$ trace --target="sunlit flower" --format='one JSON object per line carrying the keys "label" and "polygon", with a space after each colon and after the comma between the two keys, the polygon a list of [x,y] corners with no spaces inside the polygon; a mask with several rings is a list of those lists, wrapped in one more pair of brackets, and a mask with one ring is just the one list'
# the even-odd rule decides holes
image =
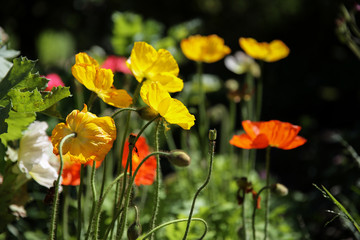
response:
{"label": "sunlit flower", "polygon": [[293,125],[289,123],[276,120],[267,121],[261,122],[252,122],[248,120],[242,122],[243,127],[246,133],[239,135],[234,135],[232,139],[230,140],[230,144],[240,148],[249,149],[258,149],[265,148],[269,146],[278,148],[286,150],[292,149],[300,146],[304,144],[307,140],[297,135],[302,128],[299,126]]}
{"label": "sunlit flower", "polygon": [[153,110],[162,116],[168,123],[172,124],[176,124],[184,129],[189,130],[194,124],[195,119],[194,115],[190,114],[188,110],[184,104],[178,100],[171,97],[167,91],[163,89],[159,83],[153,82],[149,84],[145,84],[142,86],[140,94],[144,102]]}
{"label": "sunlit flower", "polygon": [[51,138],[54,148],[54,153],[59,155],[59,145],[61,140],[66,136],[72,133],[76,133],[76,136],[67,140],[63,145],[63,154],[68,156],[72,162],[85,164],[89,161],[102,161],[111,148],[112,148],[113,142],[116,138],[116,129],[114,121],[111,117],[99,117],[87,111],[87,107],[84,103],[84,107],[82,111],[76,110],[72,111],[66,118],[66,123],[60,123],[53,129]]}
{"label": "sunlit flower", "polygon": [[231,52],[230,48],[224,44],[224,40],[220,37],[214,34],[207,36],[195,35],[181,41],[181,48],[184,54],[188,59],[201,62],[210,63],[216,62],[220,60],[225,56]]}
{"label": "sunlit flower", "polygon": [[18,165],[21,171],[29,177],[31,177],[39,184],[48,188],[52,187],[55,180],[57,180],[59,167],[60,165],[56,157],[53,153],[53,147],[50,140],[46,133],[48,126],[46,122],[36,121],[29,125],[28,129],[23,133],[23,137],[21,138],[17,157]]}
{"label": "sunlit flower", "polygon": [[273,41],[269,43],[265,42],[257,42],[255,39],[251,38],[240,38],[239,43],[242,49],[250,56],[256,59],[262,60],[268,62],[274,62],[284,58],[288,56],[290,51],[288,47],[280,40],[273,40]]}
{"label": "sunlit flower", "polygon": [[169,92],[177,92],[183,90],[183,80],[177,77],[179,73],[179,69],[178,65],[176,61],[169,51],[162,49],[157,51],[150,45],[144,42],[135,42],[132,50],[131,55],[127,62],[127,65],[137,80],[138,82],[142,82],[145,78],[146,82],[157,82],[162,85],[165,90]]}
{"label": "sunlit flower", "polygon": [[113,86],[114,76],[113,72],[110,69],[100,68],[96,60],[92,58],[85,53],[80,53],[76,55],[76,62],[72,69],[72,73],[75,78],[82,84],[91,91],[95,92],[103,101],[110,105],[120,108],[127,107],[132,104],[132,99],[126,91],[122,89],[117,89]]}
{"label": "sunlit flower", "polygon": [[226,57],[225,58],[225,66],[231,71],[237,74],[243,74],[248,72],[255,77],[259,77],[261,73],[260,66],[256,63],[254,59],[245,54],[244,52],[239,51],[234,54],[235,55],[230,55]]}
{"label": "sunlit flower", "polygon": [[51,91],[53,87],[64,86],[65,86],[65,85],[62,80],[60,76],[58,74],[52,73],[47,75],[44,77],[50,80],[48,83],[47,88],[46,86],[45,91]]}
{"label": "sunlit flower", "polygon": [[[140,168],[135,178],[135,183],[137,186],[142,185],[151,185],[154,181],[156,174],[156,168],[157,164],[155,156],[152,156],[144,162],[144,163]],[[133,174],[140,163],[146,156],[150,154],[149,148],[144,137],[140,136],[137,141],[133,150],[132,155],[132,172]],[[125,169],[125,167],[127,162],[127,158],[129,153],[129,143],[127,139],[124,148],[124,152],[122,160],[122,164]],[[128,172],[130,171],[128,168]]]}
{"label": "sunlit flower", "polygon": [[127,59],[124,57],[120,57],[112,55],[109,55],[103,63],[101,67],[106,69],[110,69],[114,72],[120,72],[126,74],[131,74],[131,72],[129,68],[127,67],[126,62]]}

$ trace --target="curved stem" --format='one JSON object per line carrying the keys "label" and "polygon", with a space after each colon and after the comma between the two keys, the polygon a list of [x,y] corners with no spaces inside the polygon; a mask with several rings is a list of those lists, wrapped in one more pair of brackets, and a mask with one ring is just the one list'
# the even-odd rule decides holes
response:
{"label": "curved stem", "polygon": [[[96,161],[93,161],[92,167],[91,178],[91,188],[93,197],[92,200],[93,201],[91,214],[89,220],[89,227],[90,231],[87,233],[90,233],[90,235],[94,232],[93,225],[93,216],[96,214],[94,213],[97,201],[96,200],[97,196],[96,195],[95,178],[96,166]],[[96,228],[95,231],[94,236],[96,240],[98,237],[98,233]]]}
{"label": "curved stem", "polygon": [[120,109],[112,114],[111,117],[111,118],[115,118],[115,116],[116,116],[122,112],[125,111],[137,111],[137,109],[133,108],[123,108],[121,109]]}
{"label": "curved stem", "polygon": [[84,168],[85,168],[82,164],[80,167],[80,182],[77,199],[77,205],[78,209],[77,210],[78,215],[77,234],[77,239],[80,240],[81,238],[81,233],[82,227],[81,229],[82,223],[82,214],[81,209],[82,209],[81,205],[81,200],[84,184]]}
{"label": "curved stem", "polygon": [[[161,174],[160,169],[160,158],[157,154],[156,159],[157,163],[156,170],[156,184],[155,188],[154,205],[154,209],[153,213],[152,218],[150,229],[151,229],[155,228],[159,205],[159,196],[161,181],[160,183],[161,179],[160,174]],[[158,152],[159,150],[159,131],[160,121],[158,121],[156,125],[155,134],[155,151]],[[154,234],[151,234],[150,238],[151,240],[154,238]]]}
{"label": "curved stem", "polygon": [[200,193],[206,186],[209,183],[212,171],[213,162],[215,147],[215,142],[216,136],[215,138],[210,140],[210,160],[208,174],[206,179],[202,186],[200,187],[199,188],[195,194],[190,211],[188,219],[188,221],[183,239],[184,240],[186,240],[189,230],[192,216],[195,205],[196,199],[197,197]]}
{"label": "curved stem", "polygon": [[[267,232],[268,227],[269,217],[269,206],[271,194],[269,189],[268,188],[266,192],[265,207],[265,219],[264,236],[264,240],[268,239],[267,238],[268,230]],[[270,153],[271,147],[267,147],[266,152],[266,186],[269,186],[270,184]]]}
{"label": "curved stem", "polygon": [[56,220],[58,204],[59,192],[59,188],[61,177],[63,170],[63,153],[62,149],[63,145],[67,139],[74,137],[76,137],[76,133],[71,133],[63,138],[60,142],[59,146],[60,164],[60,168],[59,172],[58,177],[55,183],[55,191],[53,208],[51,217],[51,221],[49,239],[51,240],[55,240],[56,236]]}
{"label": "curved stem", "polygon": [[261,189],[260,190],[256,196],[256,199],[254,201],[254,205],[252,217],[252,228],[253,236],[253,240],[256,240],[256,234],[255,223],[255,219],[257,207],[258,198],[259,198],[261,193],[265,190],[270,188],[270,186],[266,186]]}
{"label": "curved stem", "polygon": [[[139,240],[143,240],[149,237],[151,234],[160,229],[171,224],[173,224],[181,222],[189,221],[189,219],[185,218],[187,219],[179,219],[170,221],[162,224],[156,227],[147,233],[143,236],[137,239]],[[204,220],[200,218],[191,218],[190,221],[199,221],[203,223],[205,227],[205,228],[203,235],[198,239],[200,240],[204,238],[207,232],[208,226],[205,220]]]}

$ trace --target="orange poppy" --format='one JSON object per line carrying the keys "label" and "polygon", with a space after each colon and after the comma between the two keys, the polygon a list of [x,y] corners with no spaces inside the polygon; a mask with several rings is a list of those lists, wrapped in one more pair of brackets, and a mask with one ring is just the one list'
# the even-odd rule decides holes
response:
{"label": "orange poppy", "polygon": [[283,122],[276,120],[257,122],[252,122],[247,120],[242,122],[243,127],[246,133],[239,135],[234,135],[232,139],[230,140],[230,144],[240,148],[249,149],[259,149],[269,147],[275,147],[286,150],[292,149],[302,145],[307,141],[306,139],[297,135],[301,129],[301,126],[292,125],[291,123]]}
{"label": "orange poppy", "polygon": [[[153,156],[146,160],[145,162],[140,168],[135,178],[135,183],[137,186],[142,185],[151,185],[154,181],[156,174],[156,169],[157,163],[156,158]],[[132,157],[132,173],[134,173],[136,169],[141,162],[146,156],[150,154],[149,148],[144,137],[140,136],[137,141],[133,150]],[[129,143],[127,139],[124,148],[124,152],[122,160],[122,164],[125,169],[129,152]],[[128,171],[129,173],[129,168]]]}

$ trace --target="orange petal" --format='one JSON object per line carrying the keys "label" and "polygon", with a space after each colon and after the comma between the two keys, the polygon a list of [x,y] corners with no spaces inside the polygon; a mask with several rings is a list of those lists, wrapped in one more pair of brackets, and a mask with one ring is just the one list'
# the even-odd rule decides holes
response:
{"label": "orange petal", "polygon": [[293,149],[302,145],[306,143],[307,141],[306,139],[300,136],[296,136],[293,141],[286,146],[282,147],[278,147],[283,149],[285,150],[288,150]]}

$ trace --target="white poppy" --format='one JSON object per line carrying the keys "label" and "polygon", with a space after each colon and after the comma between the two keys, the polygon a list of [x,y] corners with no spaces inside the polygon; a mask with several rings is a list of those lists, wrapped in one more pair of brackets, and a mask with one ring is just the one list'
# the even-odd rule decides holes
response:
{"label": "white poppy", "polygon": [[234,54],[235,55],[230,55],[225,58],[224,62],[226,67],[231,71],[237,74],[243,74],[249,72],[255,77],[259,77],[261,73],[261,71],[259,66],[255,61],[254,59],[244,53],[244,52],[239,51]]}

